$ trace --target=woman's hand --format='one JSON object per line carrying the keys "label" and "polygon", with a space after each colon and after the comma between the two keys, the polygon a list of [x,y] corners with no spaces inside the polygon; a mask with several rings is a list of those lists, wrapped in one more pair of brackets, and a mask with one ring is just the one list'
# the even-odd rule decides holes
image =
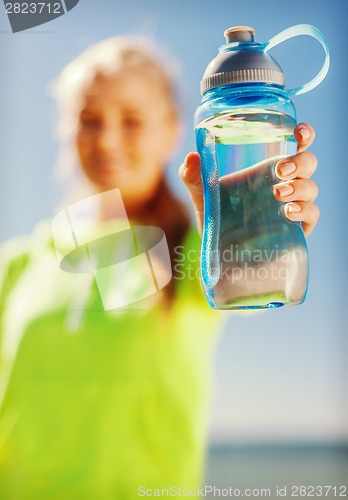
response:
{"label": "woman's hand", "polygon": [[[319,217],[319,209],[317,205],[313,203],[318,194],[318,188],[315,182],[310,179],[317,166],[317,159],[314,154],[305,150],[312,144],[315,137],[315,132],[309,124],[301,123],[295,127],[294,134],[298,144],[297,150],[297,154],[286,158],[277,163],[276,168],[276,174],[279,179],[286,182],[282,182],[274,186],[273,191],[277,200],[286,203],[285,208],[285,213],[289,220],[302,222],[303,231],[307,237],[310,234],[317,222]],[[179,169],[179,176],[188,189],[193,203],[196,215],[198,230],[202,235],[203,225],[204,204],[203,197],[203,188],[201,174],[201,163],[199,154],[195,152],[191,152],[186,157],[184,162]]]}

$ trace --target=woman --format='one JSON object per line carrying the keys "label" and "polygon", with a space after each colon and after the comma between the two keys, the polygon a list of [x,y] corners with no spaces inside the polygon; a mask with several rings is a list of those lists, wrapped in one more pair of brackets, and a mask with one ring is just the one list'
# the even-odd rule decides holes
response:
{"label": "woman", "polygon": [[[57,90],[64,116],[63,127],[73,137],[82,176],[88,186],[90,195],[101,195],[96,216],[101,226],[114,218],[114,198],[105,196],[105,192],[119,188],[129,221],[146,226],[155,226],[164,230],[172,260],[173,279],[158,293],[134,304],[143,310],[139,313],[132,307],[105,311],[100,292],[92,274],[62,271],[58,266],[49,229],[45,223],[39,225],[32,239],[11,241],[2,247],[4,276],[1,292],[2,315],[1,360],[2,365],[0,481],[1,499],[133,499],[147,491],[165,488],[197,488],[201,480],[205,441],[206,407],[209,391],[209,370],[214,331],[221,315],[207,306],[195,272],[186,280],[176,265],[180,248],[180,262],[189,261],[198,271],[198,263],[186,258],[191,250],[199,250],[199,234],[202,230],[203,200],[199,154],[192,152],[186,158],[178,173],[188,189],[196,212],[198,231],[190,227],[186,210],[172,193],[164,178],[165,166],[170,160],[180,135],[180,120],[171,79],[156,55],[131,39],[113,38],[94,46],[71,63],[62,74]],[[276,166],[280,180],[296,179],[273,188],[276,199],[289,203],[285,210],[290,220],[302,220],[305,233],[310,234],[318,218],[318,208],[313,204],[317,191],[315,183],[309,179],[316,167],[316,157],[304,151],[314,140],[314,131],[309,125],[299,124],[295,131],[299,153]]]}

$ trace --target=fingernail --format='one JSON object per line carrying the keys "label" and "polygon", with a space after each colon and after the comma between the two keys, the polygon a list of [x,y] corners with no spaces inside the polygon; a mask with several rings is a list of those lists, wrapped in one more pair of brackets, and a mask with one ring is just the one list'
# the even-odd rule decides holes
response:
{"label": "fingernail", "polygon": [[276,190],[278,191],[279,196],[287,196],[294,192],[294,187],[288,184],[279,184],[276,186]]}
{"label": "fingernail", "polygon": [[294,212],[292,213],[300,212],[301,210],[301,206],[299,204],[295,203],[289,203],[288,205],[287,203],[287,208],[288,212]]}
{"label": "fingernail", "polygon": [[286,163],[278,164],[278,168],[282,176],[287,176],[296,170],[296,165],[292,162],[284,162]]}
{"label": "fingernail", "polygon": [[311,134],[310,133],[309,129],[305,127],[301,127],[298,131],[303,141],[309,139]]}

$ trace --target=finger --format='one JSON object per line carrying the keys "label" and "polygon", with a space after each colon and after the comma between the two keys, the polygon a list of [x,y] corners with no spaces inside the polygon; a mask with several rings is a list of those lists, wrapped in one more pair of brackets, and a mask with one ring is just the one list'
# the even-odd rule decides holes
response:
{"label": "finger", "polygon": [[275,169],[276,175],[281,179],[286,180],[296,178],[301,178],[306,179],[310,178],[313,174],[317,167],[318,163],[316,156],[310,152],[302,152],[295,155],[287,157],[278,162]]}
{"label": "finger", "polygon": [[201,175],[201,162],[199,154],[191,151],[186,157],[183,164],[179,167],[179,176],[188,189],[195,211],[198,230],[200,235],[202,235],[204,210],[204,204],[203,187]]}
{"label": "finger", "polygon": [[315,136],[316,135],[314,130],[309,124],[305,123],[300,123],[295,127],[294,132],[294,134],[298,145],[297,146],[297,151],[300,152],[304,151],[311,145],[314,140]]}
{"label": "finger", "polygon": [[292,221],[301,221],[303,230],[305,235],[308,236],[312,231],[318,221],[320,214],[319,207],[315,204],[305,201],[300,201],[302,202],[290,203],[286,204],[284,208],[285,213],[288,219]]}
{"label": "finger", "polygon": [[293,201],[306,201],[313,202],[318,195],[318,189],[317,185],[313,180],[307,179],[299,179],[288,182],[283,182],[273,186],[273,191],[276,198],[280,201],[286,202]]}

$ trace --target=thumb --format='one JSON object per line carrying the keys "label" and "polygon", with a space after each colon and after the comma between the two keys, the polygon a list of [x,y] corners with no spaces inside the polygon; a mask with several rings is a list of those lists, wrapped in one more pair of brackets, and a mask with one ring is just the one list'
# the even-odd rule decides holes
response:
{"label": "thumb", "polygon": [[179,176],[188,189],[195,211],[198,231],[200,235],[202,235],[204,211],[204,206],[203,187],[201,175],[201,162],[199,154],[195,152],[191,152],[186,157],[179,169]]}

